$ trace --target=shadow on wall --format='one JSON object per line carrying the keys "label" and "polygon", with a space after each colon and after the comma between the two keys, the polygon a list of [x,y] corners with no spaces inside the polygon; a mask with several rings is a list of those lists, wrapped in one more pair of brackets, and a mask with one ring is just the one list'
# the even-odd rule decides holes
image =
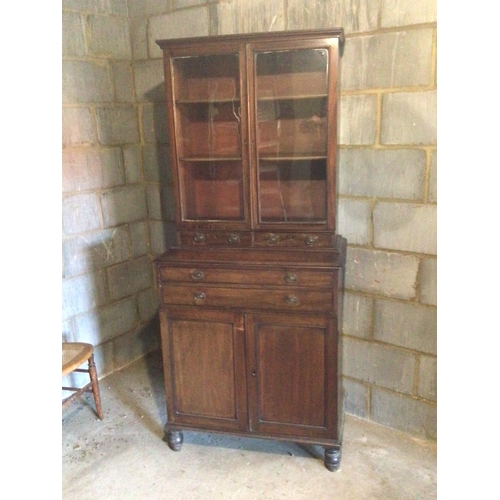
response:
{"label": "shadow on wall", "polygon": [[[93,237],[97,242],[92,243],[80,236],[74,237],[72,251],[75,261],[73,271],[81,273],[74,279],[70,279],[73,286],[68,290],[71,303],[65,305],[73,310],[87,311],[73,316],[74,334],[70,331],[63,332],[62,341],[73,341],[86,342],[93,345],[99,379],[152,352],[160,349],[160,333],[157,301],[151,259],[146,255],[140,258],[144,273],[134,267],[134,261],[130,259],[126,227],[102,231]],[[71,373],[63,379],[63,386],[82,386],[88,383],[88,375],[83,373]],[[91,397],[86,397],[87,402],[92,405]],[[70,394],[63,391],[63,399]],[[81,275],[84,269],[91,272]]]}
{"label": "shadow on wall", "polygon": [[[145,94],[150,106],[144,106],[143,113],[143,128],[145,145],[143,149],[143,171],[146,187],[148,202],[150,250],[154,257],[164,252],[170,247],[179,244],[175,223],[175,209],[171,167],[171,153],[169,141],[167,108],[165,100],[165,87],[163,81]],[[146,364],[148,377],[155,389],[154,397],[158,415],[163,418],[165,411],[165,397],[163,383],[163,368],[161,356],[146,356],[144,360]],[[161,350],[160,323],[159,318],[155,275],[154,284],[154,311],[148,323],[142,327],[139,336],[143,351]],[[156,348],[151,350],[152,340]]]}
{"label": "shadow on wall", "polygon": [[[177,242],[174,221],[174,209],[164,85],[163,81],[151,89],[145,97],[141,118],[144,132],[144,137],[133,163],[123,164],[124,144],[108,148],[91,147],[84,151],[76,150],[66,173],[67,191],[75,202],[66,204],[63,255],[63,324],[62,341],[79,341],[93,344],[99,379],[160,348],[160,334],[156,285],[151,258]],[[87,374],[71,374],[63,380],[64,385],[73,386],[87,383]],[[124,177],[124,167],[131,168],[135,168],[134,181]],[[99,222],[101,218],[99,198],[106,201],[102,204],[104,229]]]}
{"label": "shadow on wall", "polygon": [[[171,246],[179,243],[175,223],[175,209],[173,185],[171,166],[171,152],[169,140],[167,106],[165,100],[165,87],[163,82],[154,87],[145,94],[150,104],[144,106],[143,113],[143,128],[145,145],[143,151],[143,161],[144,177],[147,183],[148,197],[150,204],[150,219],[152,239],[158,234],[158,241],[151,241],[151,247],[153,255],[158,255]],[[155,196],[155,200],[151,200],[151,196]]]}

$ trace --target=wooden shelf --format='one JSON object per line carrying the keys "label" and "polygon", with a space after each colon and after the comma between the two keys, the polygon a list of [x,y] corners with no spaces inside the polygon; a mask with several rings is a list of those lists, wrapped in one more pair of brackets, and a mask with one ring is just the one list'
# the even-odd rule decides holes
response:
{"label": "wooden shelf", "polygon": [[259,158],[260,161],[272,162],[281,161],[297,161],[318,160],[327,159],[326,154],[322,153],[315,153],[307,154],[303,153],[299,154],[282,154],[275,156],[271,154],[267,153],[264,155],[260,155]]}
{"label": "wooden shelf", "polygon": [[300,95],[292,95],[270,96],[258,96],[256,101],[267,101],[265,102],[272,101],[300,100],[315,99],[313,100],[328,98],[327,94],[302,94]]}
{"label": "wooden shelf", "polygon": [[188,162],[229,162],[242,161],[242,157],[215,157],[201,156],[199,157],[191,156],[189,157],[181,157],[180,156],[179,161]]}
{"label": "wooden shelf", "polygon": [[238,96],[234,98],[218,98],[210,99],[212,98],[202,99],[190,100],[184,99],[180,99],[175,101],[176,104],[187,105],[201,105],[216,104],[239,103],[240,99]]}

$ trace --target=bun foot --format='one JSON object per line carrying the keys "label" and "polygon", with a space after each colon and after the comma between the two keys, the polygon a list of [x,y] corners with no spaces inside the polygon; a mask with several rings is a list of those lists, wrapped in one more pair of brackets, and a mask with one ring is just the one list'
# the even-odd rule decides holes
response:
{"label": "bun foot", "polygon": [[325,466],[328,470],[333,472],[338,470],[340,466],[341,452],[341,445],[325,448],[324,461]]}
{"label": "bun foot", "polygon": [[171,450],[176,451],[180,451],[182,447],[183,441],[183,433],[180,431],[167,431],[166,434],[166,440],[168,445]]}

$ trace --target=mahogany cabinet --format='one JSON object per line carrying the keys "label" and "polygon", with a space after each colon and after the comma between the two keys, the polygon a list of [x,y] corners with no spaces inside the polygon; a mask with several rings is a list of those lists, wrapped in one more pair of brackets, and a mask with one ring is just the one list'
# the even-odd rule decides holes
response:
{"label": "mahogany cabinet", "polygon": [[325,447],[325,464],[330,471],[339,468],[343,413],[343,398],[340,382],[340,332],[346,240],[335,232],[336,209],[337,113],[339,62],[343,40],[342,29],[160,40],[156,43],[163,49],[168,119],[178,242],[155,260],[160,316],[167,408],[166,439],[171,449],[180,450],[183,430],[220,432],[321,445]]}

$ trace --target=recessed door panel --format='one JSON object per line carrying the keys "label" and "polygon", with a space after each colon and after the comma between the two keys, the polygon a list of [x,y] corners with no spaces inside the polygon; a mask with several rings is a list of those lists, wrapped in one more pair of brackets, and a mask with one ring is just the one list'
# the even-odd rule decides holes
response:
{"label": "recessed door panel", "polygon": [[166,385],[169,413],[169,422],[194,426],[210,426],[215,429],[238,429],[246,427],[245,349],[242,316],[231,312],[171,309],[161,314],[167,333],[163,340]]}
{"label": "recessed door panel", "polygon": [[250,385],[252,405],[251,429],[261,433],[273,433],[303,437],[335,437],[336,429],[336,422],[332,416],[336,414],[336,399],[337,365],[335,356],[337,335],[332,318],[274,315],[252,315],[248,318],[249,340],[254,356],[250,369],[252,378]]}

